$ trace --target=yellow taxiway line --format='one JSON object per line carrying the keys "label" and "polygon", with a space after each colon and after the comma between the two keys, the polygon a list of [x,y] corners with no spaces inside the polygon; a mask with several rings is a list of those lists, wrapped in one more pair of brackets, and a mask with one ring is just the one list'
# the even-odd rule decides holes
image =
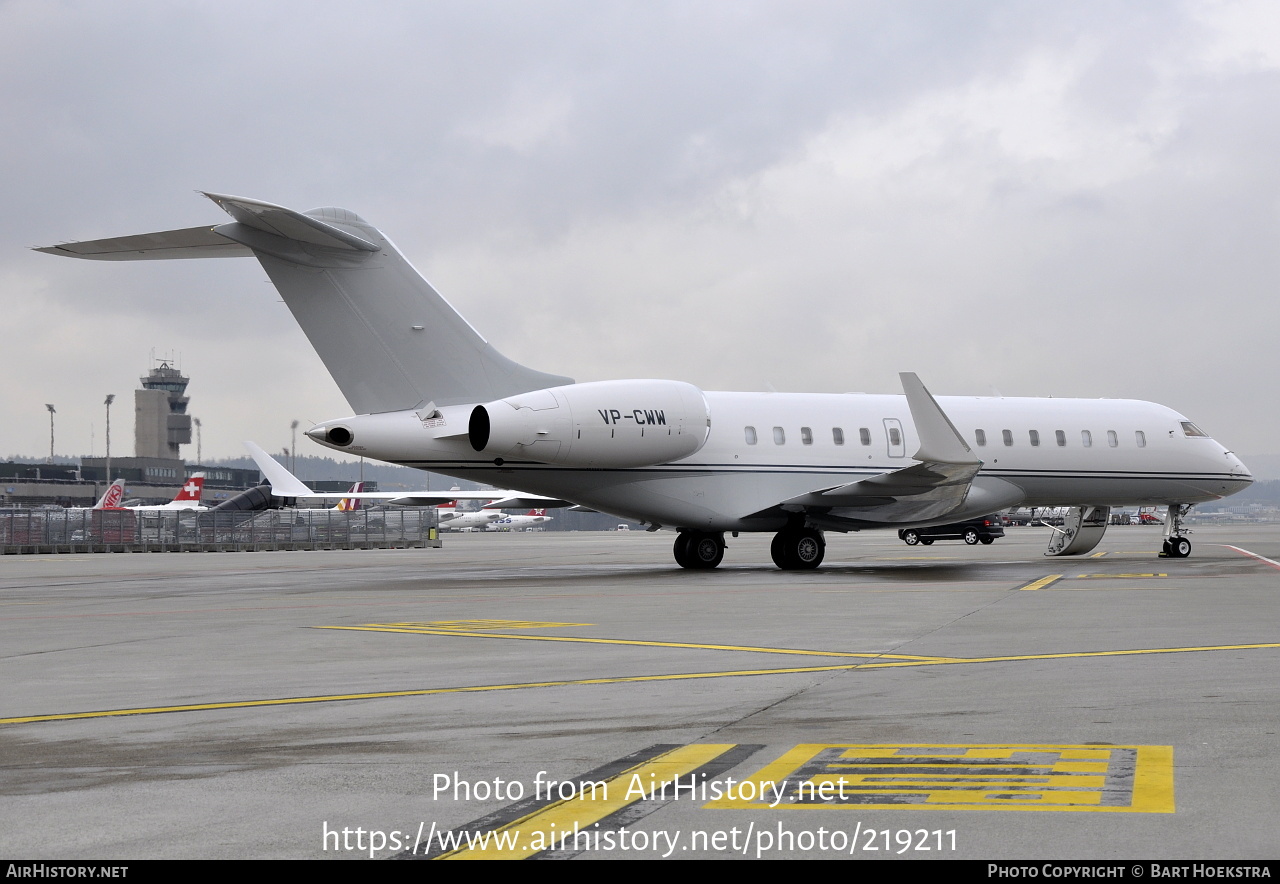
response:
{"label": "yellow taxiway line", "polygon": [[736,677],[801,674],[858,670],[1082,658],[1098,658],[1142,655],[1280,648],[1280,643],[1249,644],[1070,652],[965,658],[928,658],[767,669],[746,669],[650,675],[620,676],[519,683],[462,686],[233,701],[165,706],[138,707],[67,713],[58,713],[0,718],[0,725],[102,718],[135,715],[220,710],[436,695],[575,686],[690,680]]}

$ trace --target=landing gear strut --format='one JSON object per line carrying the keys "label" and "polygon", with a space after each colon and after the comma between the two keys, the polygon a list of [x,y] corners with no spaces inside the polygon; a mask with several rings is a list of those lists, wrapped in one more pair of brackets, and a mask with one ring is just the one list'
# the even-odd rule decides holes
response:
{"label": "landing gear strut", "polygon": [[714,569],[722,562],[725,548],[724,534],[715,532],[681,531],[676,539],[673,551],[676,562],[682,567],[688,569]]}
{"label": "landing gear strut", "polygon": [[822,562],[825,552],[825,542],[821,533],[813,528],[785,529],[776,535],[771,544],[771,555],[776,565],[782,570],[805,570],[817,568]]}
{"label": "landing gear strut", "polygon": [[1182,521],[1192,507],[1188,504],[1171,504],[1168,508],[1168,512],[1165,528],[1165,536],[1160,557],[1175,558],[1187,558],[1191,552],[1191,542],[1182,532]]}

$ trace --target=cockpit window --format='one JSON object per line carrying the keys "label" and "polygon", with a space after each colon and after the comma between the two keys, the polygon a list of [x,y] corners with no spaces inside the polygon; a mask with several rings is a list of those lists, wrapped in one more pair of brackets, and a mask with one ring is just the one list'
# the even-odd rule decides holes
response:
{"label": "cockpit window", "polygon": [[1203,431],[1190,421],[1182,421],[1181,425],[1185,436],[1190,437],[1208,437],[1208,434]]}

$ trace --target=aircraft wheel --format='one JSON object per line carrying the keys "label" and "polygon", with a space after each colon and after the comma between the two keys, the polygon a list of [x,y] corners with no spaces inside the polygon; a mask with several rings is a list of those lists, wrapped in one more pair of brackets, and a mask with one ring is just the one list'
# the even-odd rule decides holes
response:
{"label": "aircraft wheel", "polygon": [[1191,544],[1188,538],[1184,537],[1175,537],[1170,542],[1170,552],[1173,557],[1181,558],[1185,558],[1189,556],[1191,552]]}
{"label": "aircraft wheel", "polygon": [[980,538],[979,534],[975,528],[969,528],[964,531],[963,538],[964,542],[968,545],[974,545],[978,543]]}
{"label": "aircraft wheel", "polygon": [[778,532],[771,542],[770,551],[772,560],[778,568],[785,570],[791,569],[787,562],[784,542],[785,536],[785,532]]}
{"label": "aircraft wheel", "polygon": [[981,543],[985,545],[989,545],[994,542],[994,538],[989,536],[984,536],[979,538]]}
{"label": "aircraft wheel", "polygon": [[771,545],[771,555],[776,565],[783,570],[807,570],[817,568],[822,562],[825,552],[825,542],[821,534],[815,530],[807,528],[796,531],[785,531],[777,533]]}
{"label": "aircraft wheel", "polygon": [[715,533],[695,532],[682,531],[676,539],[673,550],[676,561],[682,567],[688,569],[713,569],[722,562],[725,548],[723,535]]}
{"label": "aircraft wheel", "polygon": [[687,546],[687,556],[692,563],[691,567],[701,569],[714,569],[722,562],[725,548],[723,535],[714,533],[700,533],[692,536]]}
{"label": "aircraft wheel", "polygon": [[674,557],[677,563],[684,568],[691,568],[695,567],[689,554],[689,547],[692,536],[690,532],[681,531],[678,535],[674,543],[673,550]]}
{"label": "aircraft wheel", "polygon": [[914,546],[920,543],[920,538],[918,532],[914,530],[908,530],[903,532],[902,538],[905,543],[910,546]]}

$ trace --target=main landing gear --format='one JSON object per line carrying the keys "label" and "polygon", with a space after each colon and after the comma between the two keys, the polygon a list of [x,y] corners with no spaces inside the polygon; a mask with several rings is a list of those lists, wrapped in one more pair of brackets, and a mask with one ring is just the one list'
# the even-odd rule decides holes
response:
{"label": "main landing gear", "polygon": [[[825,541],[821,532],[811,528],[801,527],[786,529],[776,534],[771,544],[771,555],[776,565],[783,570],[807,570],[817,568],[823,560],[825,552]],[[724,534],[720,532],[681,530],[675,541],[673,551],[676,562],[683,568],[694,570],[714,569],[722,563],[725,550]]]}
{"label": "main landing gear", "polygon": [[674,544],[674,558],[681,567],[688,569],[715,569],[723,559],[725,547],[724,534],[715,532],[681,531],[678,535]]}
{"label": "main landing gear", "polygon": [[1191,505],[1181,504],[1171,504],[1168,508],[1168,514],[1165,527],[1165,536],[1160,557],[1175,558],[1185,558],[1190,555],[1192,546],[1190,541],[1182,532],[1182,520],[1191,509]]}
{"label": "main landing gear", "polygon": [[813,528],[785,529],[776,535],[771,544],[771,555],[776,565],[782,570],[807,570],[817,568],[822,562],[825,552],[825,541],[821,533]]}

